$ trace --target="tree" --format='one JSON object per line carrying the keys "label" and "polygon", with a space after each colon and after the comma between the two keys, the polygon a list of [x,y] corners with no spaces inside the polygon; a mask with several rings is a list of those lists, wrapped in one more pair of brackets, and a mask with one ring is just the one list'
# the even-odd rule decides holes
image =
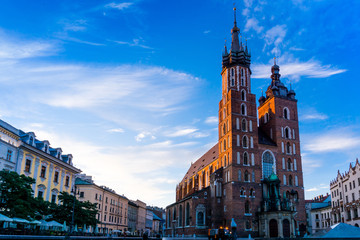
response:
{"label": "tree", "polygon": [[7,170],[2,170],[0,173],[0,208],[3,213],[10,217],[28,218],[29,216],[33,217],[36,210],[33,208],[34,200],[33,195],[32,184],[36,183],[33,178],[21,175],[15,172],[11,172]]}
{"label": "tree", "polygon": [[[79,226],[83,226],[84,224],[93,226],[98,223],[96,216],[98,212],[96,203],[94,204],[88,201],[84,202],[78,201],[80,200],[75,199],[74,223]],[[74,202],[74,196],[66,192],[61,192],[59,196],[59,200],[61,203],[55,210],[52,217],[60,222],[64,222],[71,223],[72,219],[72,215]]]}

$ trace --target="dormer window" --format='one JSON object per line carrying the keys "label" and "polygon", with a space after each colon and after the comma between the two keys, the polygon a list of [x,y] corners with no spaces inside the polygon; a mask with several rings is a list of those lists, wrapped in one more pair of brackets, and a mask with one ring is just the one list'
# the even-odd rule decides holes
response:
{"label": "dormer window", "polygon": [[29,145],[33,145],[33,141],[34,141],[32,136],[30,136],[29,143]]}
{"label": "dormer window", "polygon": [[59,151],[57,157],[58,158],[60,159],[61,153]]}
{"label": "dormer window", "polygon": [[48,146],[46,144],[44,147],[44,151],[47,152],[48,150]]}

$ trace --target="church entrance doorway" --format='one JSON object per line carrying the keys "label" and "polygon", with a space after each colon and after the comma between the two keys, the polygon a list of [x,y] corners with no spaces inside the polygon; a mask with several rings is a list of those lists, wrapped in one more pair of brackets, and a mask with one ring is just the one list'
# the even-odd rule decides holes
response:
{"label": "church entrance doorway", "polygon": [[283,237],[290,237],[290,223],[288,219],[284,219],[283,222]]}
{"label": "church entrance doorway", "polygon": [[278,237],[278,224],[276,220],[275,219],[271,219],[269,223],[269,226],[270,238],[277,237]]}

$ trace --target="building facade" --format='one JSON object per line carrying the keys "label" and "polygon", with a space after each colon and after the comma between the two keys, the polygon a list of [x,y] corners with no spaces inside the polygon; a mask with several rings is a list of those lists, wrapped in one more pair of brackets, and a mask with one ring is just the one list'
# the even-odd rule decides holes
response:
{"label": "building facade", "polygon": [[17,129],[4,121],[0,121],[0,159],[1,169],[6,169],[34,178],[35,182],[32,187],[35,197],[40,197],[47,201],[58,203],[58,196],[60,192],[65,192],[70,193],[74,184],[75,175],[80,173],[82,171],[73,166],[72,158],[73,158],[71,154],[63,154],[61,148],[52,148],[47,140],[42,141],[38,140],[33,132],[26,133],[21,130]]}
{"label": "building facade", "polygon": [[137,201],[134,201],[138,208],[137,209],[137,219],[136,226],[138,233],[139,233],[141,237],[142,235],[146,230],[146,214],[147,212],[146,207],[146,203],[143,202],[139,200],[135,200]]}
{"label": "building facade", "polygon": [[358,159],[354,165],[350,164],[348,171],[343,174],[341,174],[339,170],[336,179],[330,182],[330,188],[332,200],[332,218],[334,223],[343,222],[355,226],[360,227],[360,217],[359,219],[360,211],[360,165]]}
{"label": "building facade", "polygon": [[98,226],[99,232],[104,233],[110,233],[114,230],[120,230],[125,233],[128,229],[128,199],[124,196],[118,194],[113,190],[104,186],[99,186],[95,184],[89,176],[81,175],[76,180],[76,188],[78,193],[77,198],[81,201],[88,201],[92,203],[96,203],[98,208],[98,214],[97,218],[99,221]]}
{"label": "building facade", "polygon": [[138,205],[132,201],[129,201],[128,206],[128,228],[129,232],[133,235],[136,235],[137,233],[137,226],[138,210]]}
{"label": "building facade", "polygon": [[236,223],[238,236],[248,237],[248,235],[266,237],[286,237],[295,236],[306,232],[306,224],[303,179],[299,135],[297,104],[294,91],[286,87],[280,80],[279,66],[275,63],[271,70],[271,80],[265,96],[260,96],[257,108],[256,97],[251,90],[251,56],[248,49],[239,39],[239,29],[236,25],[236,18],[231,32],[232,36],[231,47],[229,53],[226,46],[222,58],[222,98],[219,104],[219,123],[218,128],[219,138],[217,144],[190,166],[182,181],[176,187],[176,202],[166,207],[166,235],[206,235],[208,228],[230,227],[232,220]]}
{"label": "building facade", "polygon": [[306,200],[305,206],[306,210],[307,224],[307,231],[308,235],[313,234],[311,235],[318,233],[324,233],[332,224],[333,226],[332,214],[331,199],[331,195],[327,194],[328,195],[321,195],[311,200]]}

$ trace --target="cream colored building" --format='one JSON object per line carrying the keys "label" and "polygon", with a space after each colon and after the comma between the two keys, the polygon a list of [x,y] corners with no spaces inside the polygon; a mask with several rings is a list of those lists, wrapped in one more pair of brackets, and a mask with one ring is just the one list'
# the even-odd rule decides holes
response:
{"label": "cream colored building", "polygon": [[332,200],[332,219],[334,223],[343,222],[355,226],[360,227],[360,169],[360,165],[358,159],[353,167],[351,163],[349,169],[349,170],[343,174],[338,171],[336,179],[330,182],[330,188]]}
{"label": "cream colored building", "polygon": [[77,178],[76,183],[77,192],[78,192],[77,198],[81,201],[89,201],[97,204],[98,210],[99,212],[97,218],[100,222],[98,225],[99,232],[104,233],[110,233],[115,230],[127,231],[128,226],[128,199],[124,196],[118,194],[113,190],[104,186],[98,186],[93,182],[91,177],[82,174]]}
{"label": "cream colored building", "polygon": [[132,201],[137,204],[138,208],[137,219],[137,223],[136,225],[137,229],[141,234],[146,231],[146,211],[147,213],[146,207],[146,203],[143,202],[139,200],[135,200],[137,201]]}
{"label": "cream colored building", "polygon": [[75,175],[80,173],[81,170],[73,166],[72,160],[73,156],[70,154],[63,154],[61,148],[52,148],[49,141],[45,140],[41,141],[36,138],[35,133],[31,132],[26,133],[16,128],[5,122],[0,120],[0,159],[1,169],[7,169],[11,171],[15,171],[19,174],[23,174],[36,180],[32,187],[35,197],[42,197],[44,200],[58,203],[58,196],[60,192],[65,192],[70,193],[74,183]]}

